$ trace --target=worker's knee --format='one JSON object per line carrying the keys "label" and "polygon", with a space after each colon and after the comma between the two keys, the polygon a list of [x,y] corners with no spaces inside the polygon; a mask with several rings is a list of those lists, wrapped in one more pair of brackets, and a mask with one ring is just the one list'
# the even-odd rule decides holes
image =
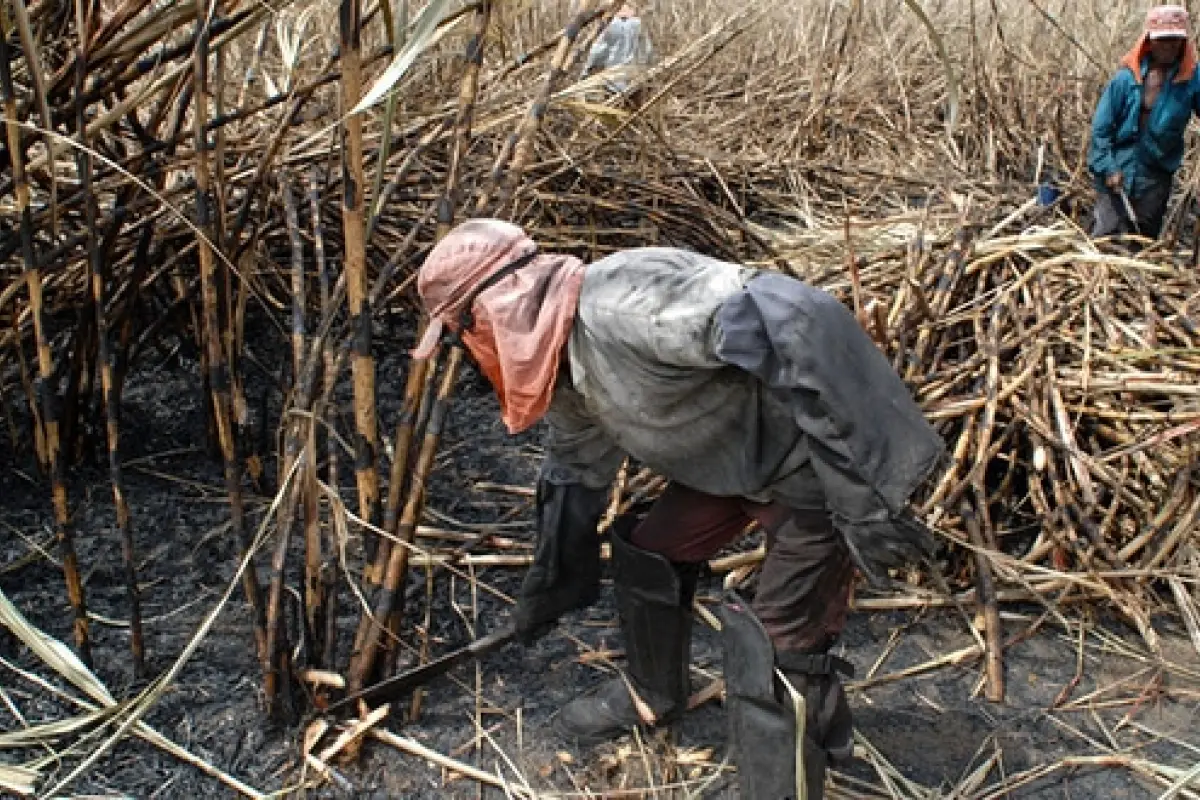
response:
{"label": "worker's knee", "polygon": [[844,544],[824,511],[796,511],[785,524],[768,534],[768,549],[760,574],[753,606],[777,648],[789,650],[826,650],[839,636],[845,624],[853,574],[853,565]]}

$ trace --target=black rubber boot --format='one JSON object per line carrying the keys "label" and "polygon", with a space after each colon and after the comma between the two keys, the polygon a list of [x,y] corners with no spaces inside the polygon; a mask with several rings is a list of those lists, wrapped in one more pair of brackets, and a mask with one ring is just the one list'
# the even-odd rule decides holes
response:
{"label": "black rubber boot", "polygon": [[[849,664],[826,653],[776,653],[765,629],[747,605],[736,596],[720,610],[729,733],[743,800],[822,800],[826,771],[832,755],[840,761],[852,754],[852,732],[850,712],[835,671],[850,672]],[[797,714],[792,692],[804,699],[804,714]],[[787,680],[787,685],[776,675],[776,666]]]}
{"label": "black rubber boot", "polygon": [[[565,706],[554,721],[560,736],[581,745],[593,744],[622,735],[637,725],[668,723],[684,712],[689,694],[689,670],[693,599],[699,570],[698,565],[674,564],[660,555],[637,548],[627,540],[633,524],[626,522],[614,526],[612,541],[614,588],[622,634],[626,645],[627,673],[608,681]],[[628,688],[632,687],[654,716],[653,721],[642,720]]]}

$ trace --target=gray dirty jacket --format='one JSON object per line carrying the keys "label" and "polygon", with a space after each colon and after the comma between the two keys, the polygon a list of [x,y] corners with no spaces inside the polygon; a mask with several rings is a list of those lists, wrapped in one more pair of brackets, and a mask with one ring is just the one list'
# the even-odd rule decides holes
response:
{"label": "gray dirty jacket", "polygon": [[845,520],[880,519],[900,512],[943,454],[943,446],[884,357],[837,299],[797,280],[772,272],[762,272],[679,249],[650,247],[622,251],[587,266],[565,364],[549,410],[549,468],[595,489],[609,485],[627,454],[675,482],[709,494],[781,502],[793,508],[826,508]]}

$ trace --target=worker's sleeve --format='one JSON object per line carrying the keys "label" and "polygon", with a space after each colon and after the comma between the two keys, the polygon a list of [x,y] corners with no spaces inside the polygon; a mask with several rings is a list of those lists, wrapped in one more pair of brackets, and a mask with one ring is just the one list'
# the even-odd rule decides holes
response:
{"label": "worker's sleeve", "polygon": [[528,645],[549,631],[563,613],[590,605],[598,597],[601,571],[598,524],[607,505],[609,486],[625,456],[594,423],[590,422],[582,412],[577,396],[569,390],[560,389],[547,416],[550,427],[549,453],[540,470],[535,494],[536,522],[534,559],[521,586],[514,617],[520,639]]}
{"label": "worker's sleeve", "polygon": [[598,68],[603,68],[606,64],[610,42],[610,29],[606,29],[596,40],[593,44],[590,50],[582,72],[582,77],[586,77],[594,70]]}
{"label": "worker's sleeve", "polygon": [[592,489],[606,490],[615,478],[626,456],[625,452],[596,424],[584,410],[579,395],[568,388],[559,388],[545,417],[549,425],[549,435],[547,443],[547,462],[554,465],[556,472],[571,475],[573,481]]}
{"label": "worker's sleeve", "polygon": [[722,361],[751,373],[789,405],[795,423],[808,439],[811,461],[835,524],[859,568],[874,582],[882,583],[888,568],[919,560],[929,553],[933,543],[930,534],[908,509],[912,497],[944,457],[944,444],[889,363],[848,310],[831,295],[778,273],[763,273],[749,282],[743,291],[729,298],[717,311],[713,350]]}
{"label": "worker's sleeve", "polygon": [[1114,152],[1119,125],[1119,115],[1124,106],[1126,93],[1128,89],[1127,72],[1123,70],[1110,81],[1101,96],[1092,120],[1091,137],[1088,160],[1090,171],[1095,175],[1103,178],[1118,170],[1114,156]]}

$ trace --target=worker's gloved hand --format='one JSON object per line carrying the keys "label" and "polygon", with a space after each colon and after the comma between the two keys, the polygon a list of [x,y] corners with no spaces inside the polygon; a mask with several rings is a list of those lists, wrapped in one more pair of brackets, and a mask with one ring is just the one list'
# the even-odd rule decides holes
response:
{"label": "worker's gloved hand", "polygon": [[887,588],[890,584],[888,570],[921,563],[934,555],[936,540],[929,528],[908,509],[898,515],[889,517],[881,513],[878,518],[850,521],[835,514],[833,519],[835,527],[843,537],[852,559],[872,585],[878,588]]}
{"label": "worker's gloved hand", "polygon": [[560,467],[546,466],[539,477],[536,493],[537,519],[537,538],[533,563],[527,573],[520,592],[514,616],[519,640],[528,646],[547,633],[563,613],[592,604],[598,596],[600,581],[600,538],[597,533],[597,525],[607,503],[607,489],[590,489],[577,482],[573,473]]}
{"label": "worker's gloved hand", "polygon": [[1123,187],[1124,177],[1122,171],[1116,171],[1107,175],[1105,179],[1106,186],[1111,190],[1116,191]]}

